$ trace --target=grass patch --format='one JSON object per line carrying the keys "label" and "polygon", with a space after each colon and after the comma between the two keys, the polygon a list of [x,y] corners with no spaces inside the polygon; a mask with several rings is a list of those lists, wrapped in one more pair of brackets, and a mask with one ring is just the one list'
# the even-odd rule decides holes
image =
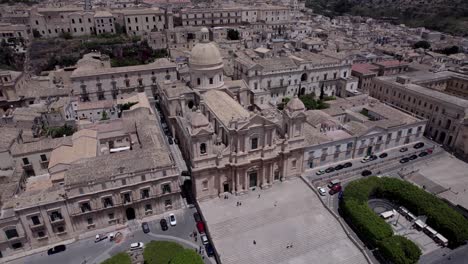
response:
{"label": "grass patch", "polygon": [[121,252],[108,259],[101,263],[102,264],[131,264],[131,260],[130,256],[126,253],[125,252]]}
{"label": "grass patch", "polygon": [[146,245],[143,254],[146,264],[168,264],[176,255],[180,254],[185,250],[182,246],[174,242],[162,241],[152,241]]}

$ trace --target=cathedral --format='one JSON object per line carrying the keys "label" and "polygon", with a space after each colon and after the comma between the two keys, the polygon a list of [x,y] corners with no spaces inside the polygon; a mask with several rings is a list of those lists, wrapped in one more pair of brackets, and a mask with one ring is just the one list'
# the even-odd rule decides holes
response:
{"label": "cathedral", "polygon": [[188,161],[192,177],[192,183],[197,200],[209,199],[226,193],[241,194],[255,188],[267,188],[289,177],[299,176],[302,171],[304,139],[303,126],[306,118],[304,104],[295,96],[281,112],[275,108],[261,109],[253,103],[252,95],[244,80],[226,80],[223,71],[223,61],[217,46],[208,39],[209,30],[203,27],[200,42],[193,47],[189,61],[190,81],[163,81],[158,83],[159,103],[167,119],[174,136],[178,139],[183,156]]}

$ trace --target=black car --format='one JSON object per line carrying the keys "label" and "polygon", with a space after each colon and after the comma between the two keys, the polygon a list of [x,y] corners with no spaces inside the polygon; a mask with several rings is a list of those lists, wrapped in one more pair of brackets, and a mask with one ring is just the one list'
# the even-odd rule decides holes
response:
{"label": "black car", "polygon": [[142,225],[142,229],[145,234],[150,232],[150,230],[149,226],[147,222],[143,222]]}
{"label": "black car", "polygon": [[417,156],[422,157],[429,155],[428,154],[428,152],[422,152]]}
{"label": "black car", "polygon": [[389,155],[386,153],[381,153],[379,156],[379,158],[385,158]]}
{"label": "black car", "polygon": [[373,173],[369,170],[366,170],[362,171],[361,175],[365,177],[368,176],[369,176]]}
{"label": "black car", "polygon": [[209,243],[205,245],[206,252],[209,257],[213,256],[214,254],[214,250],[211,244]]}
{"label": "black car", "polygon": [[377,159],[379,158],[375,155],[371,155],[370,157],[370,161],[372,161]]}
{"label": "black car", "polygon": [[47,255],[52,255],[57,253],[62,252],[66,250],[66,246],[64,245],[58,245],[54,247],[49,249],[47,253],[49,254]]}
{"label": "black car", "polygon": [[342,164],[338,165],[335,167],[335,170],[340,170],[344,168],[344,165],[340,165]]}
{"label": "black car", "polygon": [[336,170],[335,169],[334,167],[330,167],[325,170],[326,173],[330,173]]}
{"label": "black car", "polygon": [[168,141],[171,146],[173,143],[174,143],[172,137],[168,137]]}
{"label": "black car", "polygon": [[424,143],[422,142],[420,142],[418,143],[413,146],[415,149],[419,149],[423,147],[424,147]]}
{"label": "black car", "polygon": [[400,163],[406,163],[410,161],[410,159],[408,158],[402,158],[400,161]]}
{"label": "black car", "polygon": [[160,222],[161,229],[164,231],[168,230],[168,228],[167,221],[165,219],[161,219]]}
{"label": "black car", "polygon": [[350,162],[348,162],[344,164],[343,167],[346,168],[352,167],[353,164]]}
{"label": "black car", "polygon": [[201,222],[201,218],[198,212],[196,212],[193,214],[195,222]]}
{"label": "black car", "polygon": [[409,157],[409,160],[414,160],[418,158],[418,156],[417,155],[413,155]]}

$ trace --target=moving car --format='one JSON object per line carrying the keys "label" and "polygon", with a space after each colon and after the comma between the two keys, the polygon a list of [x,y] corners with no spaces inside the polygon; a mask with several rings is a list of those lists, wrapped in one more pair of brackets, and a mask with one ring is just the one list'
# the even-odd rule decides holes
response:
{"label": "moving car", "polygon": [[95,243],[99,242],[107,238],[108,236],[105,234],[97,234],[95,237]]}
{"label": "moving car", "polygon": [[344,168],[347,168],[352,167],[353,164],[350,162],[346,162],[348,163],[343,164]]}
{"label": "moving car", "polygon": [[205,245],[206,253],[208,256],[209,257],[215,256],[214,255],[214,250],[211,244],[209,243]]}
{"label": "moving car", "polygon": [[341,181],[338,179],[333,179],[335,180],[331,180],[328,184],[327,186],[330,188],[331,188],[336,185],[340,185]]}
{"label": "moving car", "polygon": [[321,187],[318,187],[319,194],[322,196],[325,196],[326,195],[326,191],[325,188]]}
{"label": "moving car", "polygon": [[404,152],[408,151],[408,148],[406,147],[404,147],[399,150],[400,152]]}
{"label": "moving car", "polygon": [[168,228],[167,221],[165,219],[161,219],[160,222],[161,229],[164,231],[168,230]]}
{"label": "moving car", "polygon": [[201,240],[203,244],[204,245],[210,244],[209,243],[207,236],[204,234],[201,235]]}
{"label": "moving car", "polygon": [[410,159],[408,158],[402,158],[400,161],[400,163],[406,163],[410,161]]}
{"label": "moving car", "polygon": [[369,170],[366,170],[362,171],[361,175],[365,177],[365,176],[369,176],[373,173]]}
{"label": "moving car", "polygon": [[201,222],[201,217],[199,213],[197,212],[196,212],[193,214],[195,222]]}
{"label": "moving car", "polygon": [[335,170],[340,170],[344,168],[344,166],[340,164],[341,165],[337,165],[335,168]]}
{"label": "moving car", "polygon": [[415,149],[419,149],[423,147],[424,147],[424,143],[422,142],[420,142],[418,143],[413,146]]}
{"label": "moving car", "polygon": [[58,245],[56,246],[52,248],[51,248],[47,251],[48,255],[51,255],[62,252],[66,250],[66,246],[64,245]]}
{"label": "moving car", "polygon": [[377,159],[378,157],[375,155],[372,155],[368,156],[364,157],[364,159],[360,162],[364,163],[372,161]]}
{"label": "moving car", "polygon": [[138,242],[136,243],[132,243],[130,246],[130,250],[132,251],[136,250],[140,250],[143,249],[144,245],[144,243],[142,242]]}
{"label": "moving car", "polygon": [[142,225],[142,229],[145,234],[150,232],[150,230],[149,226],[147,222],[143,222]]}
{"label": "moving car", "polygon": [[385,158],[389,155],[386,153],[381,153],[379,156],[379,158]]}
{"label": "moving car", "polygon": [[334,167],[330,167],[325,170],[326,173],[330,173],[335,171],[335,168]]}
{"label": "moving car", "polygon": [[329,192],[330,195],[334,195],[336,193],[340,192],[342,190],[342,186],[340,185],[336,185],[332,187]]}
{"label": "moving car", "polygon": [[197,222],[196,225],[197,229],[200,234],[204,234],[205,233],[205,229],[204,224],[203,222]]}
{"label": "moving car", "polygon": [[409,157],[409,160],[414,160],[418,158],[418,156],[417,155],[413,155]]}
{"label": "moving car", "polygon": [[176,224],[177,224],[175,215],[171,213],[169,216],[170,224],[172,226],[176,226]]}
{"label": "moving car", "polygon": [[424,152],[422,152],[417,156],[422,157],[426,156],[430,153]]}
{"label": "moving car", "polygon": [[326,173],[326,171],[322,169],[318,171],[317,170],[316,175],[321,175],[325,173]]}

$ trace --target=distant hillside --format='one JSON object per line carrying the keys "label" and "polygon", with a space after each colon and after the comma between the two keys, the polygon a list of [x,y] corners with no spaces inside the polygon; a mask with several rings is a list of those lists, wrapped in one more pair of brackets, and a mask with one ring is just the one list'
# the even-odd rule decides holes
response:
{"label": "distant hillside", "polygon": [[468,0],[306,0],[306,6],[311,8],[317,13],[332,16],[347,14],[365,16],[382,19],[389,19],[399,23],[403,23],[409,26],[417,27],[422,26],[432,29],[459,35],[468,36]]}

